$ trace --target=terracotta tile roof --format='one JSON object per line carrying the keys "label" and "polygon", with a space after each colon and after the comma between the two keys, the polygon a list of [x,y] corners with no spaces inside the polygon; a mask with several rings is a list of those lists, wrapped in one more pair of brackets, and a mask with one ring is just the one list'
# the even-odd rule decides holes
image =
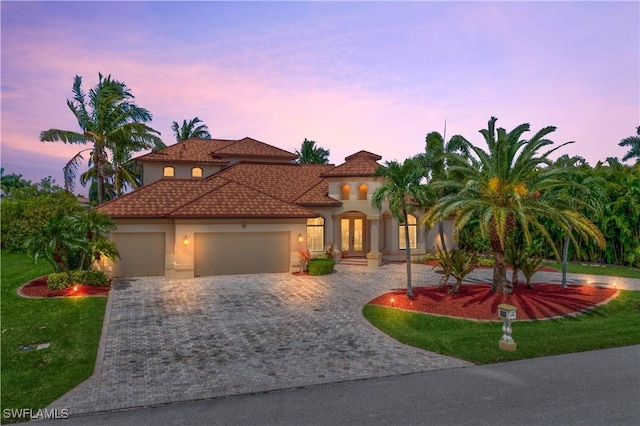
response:
{"label": "terracotta tile roof", "polygon": [[338,206],[342,205],[342,202],[328,196],[328,182],[320,177],[316,183],[307,189],[305,189],[301,195],[293,201],[299,205],[312,207],[313,206]]}
{"label": "terracotta tile roof", "polygon": [[281,217],[317,217],[316,213],[301,206],[320,206],[341,205],[340,201],[328,197],[328,183],[319,176],[334,167],[333,165],[300,165],[288,163],[238,163],[206,179],[162,179],[100,206],[98,210],[114,218],[178,218]]}
{"label": "terracotta tile roof", "polygon": [[296,159],[298,155],[247,137],[239,140],[205,139],[191,139],[177,143],[159,151],[146,154],[135,159],[141,162],[189,162],[221,164],[225,164],[229,162],[230,157],[239,158],[270,158],[288,161]]}
{"label": "terracotta tile roof", "polygon": [[223,185],[226,181],[222,180],[162,179],[118,198],[105,203],[98,207],[97,210],[112,217],[123,218],[141,218],[164,217],[202,194]]}
{"label": "terracotta tile roof", "polygon": [[345,163],[342,164],[329,171],[326,172],[321,176],[326,177],[340,177],[363,176],[373,176],[375,172],[381,165],[377,161],[381,159],[381,156],[365,151],[359,151],[359,152],[345,158]]}
{"label": "terracotta tile roof", "polygon": [[[221,171],[215,175],[241,184],[287,202],[294,202],[313,186],[317,185],[321,174],[332,169],[334,165],[317,165],[305,164],[301,165],[288,163],[277,164],[271,163],[238,163]],[[323,203],[325,199],[318,199],[318,203]]]}
{"label": "terracotta tile roof", "polygon": [[254,217],[258,218],[271,217],[292,217],[305,218],[316,217],[317,213],[294,204],[288,203],[234,182],[227,182],[226,184],[205,194],[181,208],[171,213],[168,217],[177,218],[187,217],[192,218],[203,218],[214,217],[223,218],[236,217],[249,218]]}
{"label": "terracotta tile roof", "polygon": [[215,154],[222,157],[228,156],[253,157],[273,157],[289,160],[294,160],[298,158],[298,155],[289,152],[248,137],[246,137],[215,151]]}

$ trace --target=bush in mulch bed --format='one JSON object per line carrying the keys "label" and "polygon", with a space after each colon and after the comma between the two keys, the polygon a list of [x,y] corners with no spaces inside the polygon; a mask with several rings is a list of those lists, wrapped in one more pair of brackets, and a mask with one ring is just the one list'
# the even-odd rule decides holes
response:
{"label": "bush in mulch bed", "polygon": [[[89,296],[107,296],[110,288],[110,280],[107,278],[106,284],[97,285],[95,280],[89,280],[93,284],[86,283],[69,285],[63,288],[51,289],[48,284],[51,276],[56,274],[51,275],[38,278],[22,286],[18,291],[20,295],[28,297],[66,297]],[[104,282],[101,278],[100,282]]]}

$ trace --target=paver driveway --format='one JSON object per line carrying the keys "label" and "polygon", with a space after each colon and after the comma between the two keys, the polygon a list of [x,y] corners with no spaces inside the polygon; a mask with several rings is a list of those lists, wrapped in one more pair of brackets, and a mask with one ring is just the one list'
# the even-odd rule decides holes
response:
{"label": "paver driveway", "polygon": [[[372,327],[361,315],[362,306],[374,297],[391,289],[405,286],[405,265],[390,264],[377,269],[355,266],[336,266],[337,273],[320,277],[297,277],[290,274],[271,274],[206,277],[184,280],[170,280],[160,277],[140,278],[117,281],[112,288],[107,313],[108,328],[103,332],[102,350],[93,376],[52,404],[50,408],[67,408],[73,414],[159,404],[392,375],[469,365],[463,361],[416,349],[399,343]],[[430,267],[416,266],[413,275],[415,285],[436,284],[439,278]]]}

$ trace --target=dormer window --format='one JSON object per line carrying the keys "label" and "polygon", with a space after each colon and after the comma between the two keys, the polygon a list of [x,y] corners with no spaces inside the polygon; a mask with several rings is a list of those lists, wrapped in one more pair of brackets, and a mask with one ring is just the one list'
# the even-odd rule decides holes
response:
{"label": "dormer window", "polygon": [[174,177],[175,173],[175,171],[174,167],[170,166],[165,166],[163,169],[163,176],[166,177]]}
{"label": "dormer window", "polygon": [[193,167],[191,170],[191,176],[194,178],[200,178],[203,176],[203,172],[202,168],[198,167]]}
{"label": "dormer window", "polygon": [[364,183],[358,186],[358,200],[365,201],[367,200],[368,190],[368,186]]}
{"label": "dormer window", "polygon": [[350,198],[350,186],[349,184],[345,184],[341,186],[340,200],[349,200]]}

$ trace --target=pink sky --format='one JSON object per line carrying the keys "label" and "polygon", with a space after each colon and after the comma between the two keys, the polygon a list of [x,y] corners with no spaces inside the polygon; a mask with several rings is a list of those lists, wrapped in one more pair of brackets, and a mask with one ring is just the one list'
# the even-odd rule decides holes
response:
{"label": "pink sky", "polygon": [[[62,185],[62,167],[82,146],[39,142],[39,132],[51,128],[80,130],[66,104],[75,74],[83,76],[85,91],[96,84],[98,71],[125,82],[136,97],[135,102],[155,115],[151,126],[161,132],[165,144],[175,143],[170,123],[199,116],[215,138],[237,139],[248,136],[293,152],[306,137],[331,151],[330,162],[340,164],[346,156],[363,149],[400,161],[423,151],[425,134],[442,129],[446,117],[447,135],[460,134],[482,146],[480,130],[492,115],[498,117],[498,125],[509,130],[524,122],[531,123],[532,133],[549,124],[559,128],[550,138],[556,142],[577,141],[558,153],[583,156],[592,164],[611,156],[622,157],[626,151],[617,142],[633,134],[640,121],[640,3],[636,2],[254,2],[1,2],[2,38],[1,156],[5,173],[18,173],[35,182],[50,174]],[[86,193],[79,185],[75,192]]]}

